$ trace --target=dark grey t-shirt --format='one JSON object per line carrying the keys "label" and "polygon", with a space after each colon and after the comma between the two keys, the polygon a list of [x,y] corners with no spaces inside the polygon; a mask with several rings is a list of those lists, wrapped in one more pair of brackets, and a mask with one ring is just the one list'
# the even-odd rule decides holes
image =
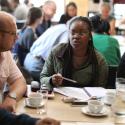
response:
{"label": "dark grey t-shirt", "polygon": [[36,36],[32,29],[28,27],[29,28],[27,28],[23,31],[19,37],[18,42],[20,46],[29,51],[30,51],[30,49],[32,45],[36,39]]}

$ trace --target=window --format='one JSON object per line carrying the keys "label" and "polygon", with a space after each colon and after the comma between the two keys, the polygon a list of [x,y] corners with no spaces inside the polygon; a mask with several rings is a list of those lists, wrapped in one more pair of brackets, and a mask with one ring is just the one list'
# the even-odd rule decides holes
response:
{"label": "window", "polygon": [[114,4],[114,15],[116,19],[120,19],[125,16],[125,4]]}

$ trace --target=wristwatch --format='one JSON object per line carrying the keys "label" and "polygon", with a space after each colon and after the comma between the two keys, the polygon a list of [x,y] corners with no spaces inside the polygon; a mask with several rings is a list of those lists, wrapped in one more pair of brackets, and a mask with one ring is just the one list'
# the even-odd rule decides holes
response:
{"label": "wristwatch", "polygon": [[8,94],[8,97],[13,99],[16,100],[17,100],[17,97],[15,92],[12,92]]}

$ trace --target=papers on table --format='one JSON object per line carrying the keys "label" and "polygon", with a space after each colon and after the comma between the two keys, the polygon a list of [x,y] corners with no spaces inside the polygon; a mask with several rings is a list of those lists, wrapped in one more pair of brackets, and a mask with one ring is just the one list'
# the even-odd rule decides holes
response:
{"label": "papers on table", "polygon": [[101,87],[86,87],[82,88],[86,91],[86,93],[90,94],[90,97],[94,96],[98,98],[104,97],[106,94],[106,89],[105,89]]}
{"label": "papers on table", "polygon": [[98,98],[104,97],[106,93],[106,89],[99,87],[86,87],[82,88],[68,87],[57,87],[59,88],[54,88],[54,91],[61,94],[66,96],[75,98],[85,100],[87,100],[94,96],[96,96]]}
{"label": "papers on table", "polygon": [[54,91],[66,96],[75,98],[79,99],[88,100],[89,98],[89,97],[85,92],[83,89],[84,88],[67,87],[60,87],[58,88],[54,88]]}

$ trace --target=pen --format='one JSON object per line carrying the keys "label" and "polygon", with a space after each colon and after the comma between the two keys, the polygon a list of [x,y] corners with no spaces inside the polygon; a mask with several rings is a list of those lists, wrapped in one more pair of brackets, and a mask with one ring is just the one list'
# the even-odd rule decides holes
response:
{"label": "pen", "polygon": [[70,82],[77,83],[77,81],[67,78],[63,77],[63,79]]}
{"label": "pen", "polygon": [[[75,83],[79,83],[76,81],[62,76],[63,79],[70,82]],[[61,74],[59,73],[58,73],[59,75]]]}
{"label": "pen", "polygon": [[83,89],[86,93],[88,96],[88,97],[92,97],[92,96],[84,87]]}

